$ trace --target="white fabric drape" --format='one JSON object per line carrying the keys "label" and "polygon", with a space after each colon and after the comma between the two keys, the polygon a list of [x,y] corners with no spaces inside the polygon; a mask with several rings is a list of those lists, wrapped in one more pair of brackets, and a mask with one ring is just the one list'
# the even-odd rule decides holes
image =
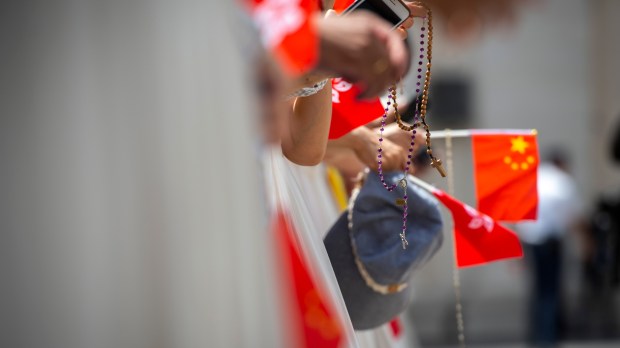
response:
{"label": "white fabric drape", "polygon": [[[330,302],[335,306],[336,313],[344,325],[346,341],[346,347],[373,348],[387,348],[414,347],[415,337],[408,337],[409,328],[404,327],[405,334],[400,337],[395,337],[389,326],[385,325],[374,330],[355,332],[348,316],[346,306],[343,299],[323,242],[324,237],[339,215],[338,211],[327,183],[325,168],[321,165],[313,167],[306,167],[298,166],[286,160],[283,156],[279,148],[268,150],[265,156],[265,165],[269,191],[273,198],[272,205],[277,200],[283,203],[289,209],[303,253],[317,283],[325,289],[323,293],[328,294]],[[277,199],[273,195],[278,195]]]}

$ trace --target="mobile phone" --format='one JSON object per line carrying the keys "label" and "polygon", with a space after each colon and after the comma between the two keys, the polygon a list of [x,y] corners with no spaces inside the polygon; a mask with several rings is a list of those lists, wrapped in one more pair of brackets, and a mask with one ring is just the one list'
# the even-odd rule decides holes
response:
{"label": "mobile phone", "polygon": [[408,8],[402,0],[357,0],[343,11],[343,16],[351,12],[359,10],[366,10],[374,13],[387,21],[393,25],[393,29],[397,27],[405,21],[411,14]]}

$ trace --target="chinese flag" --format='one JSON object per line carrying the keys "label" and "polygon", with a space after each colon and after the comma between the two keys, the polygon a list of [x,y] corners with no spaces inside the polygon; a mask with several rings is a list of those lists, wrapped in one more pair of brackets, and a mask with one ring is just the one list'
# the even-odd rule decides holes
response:
{"label": "chinese flag", "polygon": [[316,285],[310,274],[308,267],[303,258],[296,243],[289,216],[280,208],[275,218],[273,224],[276,240],[278,263],[281,267],[283,300],[288,302],[286,308],[287,330],[290,334],[289,339],[294,340],[287,346],[305,348],[312,348],[316,347],[335,348],[340,347],[344,341],[343,326],[337,319],[328,303],[327,298]]}
{"label": "chinese flag", "polygon": [[489,134],[473,135],[472,140],[476,191],[478,210],[499,221],[515,222],[525,220],[535,220],[537,216],[538,197],[537,192],[537,169],[539,161],[537,141],[535,131],[530,134]]}
{"label": "chinese flag", "polygon": [[357,100],[357,96],[360,92],[359,88],[341,78],[336,78],[332,80],[332,116],[329,135],[329,139],[335,139],[340,137],[358,127],[366,124],[381,116],[385,112],[379,98],[367,101],[361,100]]}
{"label": "chinese flag", "polygon": [[248,0],[252,17],[259,29],[263,43],[266,47],[272,51],[280,64],[288,74],[294,76],[302,74],[310,70],[318,59],[318,51],[319,43],[317,34],[311,18],[318,10],[318,2],[314,0]]}
{"label": "chinese flag", "polygon": [[432,192],[452,213],[454,224],[455,245],[457,266],[462,267],[472,266],[485,264],[493,261],[511,258],[522,257],[523,253],[521,244],[517,235],[512,231],[499,224],[490,217],[459,201],[442,191],[436,189]]}

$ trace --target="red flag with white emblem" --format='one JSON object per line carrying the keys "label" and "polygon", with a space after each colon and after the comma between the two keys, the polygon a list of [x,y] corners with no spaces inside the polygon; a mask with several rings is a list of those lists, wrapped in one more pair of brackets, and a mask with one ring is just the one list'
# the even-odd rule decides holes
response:
{"label": "red flag with white emblem", "polygon": [[252,17],[259,29],[264,46],[273,52],[276,58],[287,73],[294,76],[307,72],[313,67],[318,58],[318,50],[319,44],[316,29],[312,22],[312,18],[318,10],[318,2],[314,0],[249,0]]}
{"label": "red flag with white emblem", "polygon": [[378,98],[366,101],[362,100],[357,100],[357,95],[361,92],[358,87],[341,78],[336,78],[332,80],[332,116],[329,135],[329,139],[335,139],[342,136],[356,128],[364,125],[372,121],[381,116],[384,112],[383,106]]}
{"label": "red flag with white emblem", "polygon": [[465,267],[485,264],[493,261],[505,259],[523,257],[523,252],[522,247],[518,237],[514,232],[496,222],[490,217],[459,201],[442,191],[434,188],[431,192],[451,211],[454,222],[454,226],[456,257],[458,267]]}
{"label": "red flag with white emblem", "polygon": [[472,138],[477,204],[479,210],[499,221],[517,222],[524,220],[535,220],[537,216],[538,199],[537,190],[537,169],[539,160],[536,131],[526,134],[474,134]]}

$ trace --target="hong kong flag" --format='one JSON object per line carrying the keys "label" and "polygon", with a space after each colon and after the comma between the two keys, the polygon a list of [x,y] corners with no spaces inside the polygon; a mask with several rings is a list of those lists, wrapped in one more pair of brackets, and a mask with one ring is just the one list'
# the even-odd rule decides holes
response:
{"label": "hong kong flag", "polygon": [[451,211],[454,222],[454,231],[455,239],[456,259],[458,267],[465,267],[485,264],[493,261],[505,259],[522,257],[523,253],[521,244],[516,234],[512,231],[499,224],[490,217],[459,201],[440,190],[432,188],[432,193]]}
{"label": "hong kong flag", "polygon": [[479,210],[484,213],[499,221],[517,222],[524,220],[535,220],[537,216],[538,197],[537,192],[537,171],[539,160],[536,132],[532,131],[527,133],[491,134],[473,134],[472,141],[477,202]]}
{"label": "hong kong flag", "polygon": [[312,348],[316,347],[335,348],[343,346],[344,340],[343,325],[336,316],[328,297],[317,285],[311,274],[295,240],[293,227],[289,215],[280,207],[273,221],[273,229],[275,234],[278,262],[282,287],[282,302],[285,303],[287,332],[291,342],[286,346],[304,348]]}
{"label": "hong kong flag", "polygon": [[271,50],[286,72],[293,76],[309,71],[315,64],[318,59],[318,50],[319,44],[316,29],[312,22],[312,17],[318,9],[318,2],[314,0],[246,0],[250,7],[251,15],[259,29],[263,43],[267,48]]}
{"label": "hong kong flag", "polygon": [[360,89],[356,86],[339,77],[332,80],[332,116],[329,135],[329,139],[335,139],[342,136],[356,128],[366,124],[381,116],[384,112],[383,106],[378,98],[366,101],[357,99],[357,95],[360,93]]}

